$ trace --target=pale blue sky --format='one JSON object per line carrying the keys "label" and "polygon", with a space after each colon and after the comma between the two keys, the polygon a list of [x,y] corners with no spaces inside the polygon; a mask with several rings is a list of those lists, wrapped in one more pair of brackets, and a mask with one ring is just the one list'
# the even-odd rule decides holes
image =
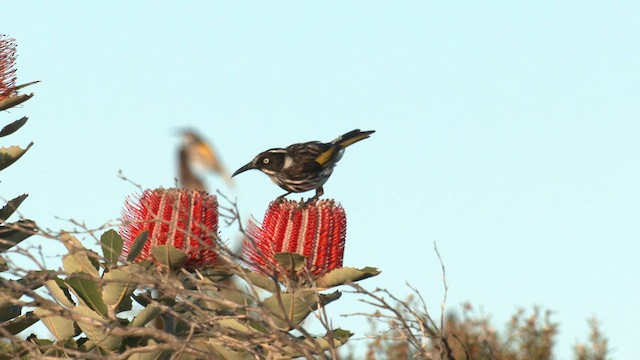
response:
{"label": "pale blue sky", "polygon": [[[43,80],[31,89],[38,95],[21,109],[1,114],[3,123],[27,114],[31,121],[15,135],[3,139],[6,145],[36,143],[20,162],[3,172],[1,196],[9,198],[26,191],[31,195],[21,208],[23,214],[55,229],[71,227],[54,217],[74,218],[95,226],[118,217],[124,198],[136,189],[116,176],[118,169],[145,187],[171,186],[175,175],[176,129],[189,124],[213,141],[232,172],[262,150],[308,140],[328,140],[355,128],[377,130],[371,138],[349,148],[324,190],[326,195],[343,203],[349,223],[345,264],[353,266],[378,266],[383,274],[363,283],[370,287],[387,287],[399,295],[408,293],[405,280],[420,289],[436,312],[442,295],[439,266],[432,248],[435,240],[447,267],[450,310],[468,300],[491,315],[499,328],[518,307],[538,304],[555,311],[554,319],[561,324],[557,358],[570,359],[572,344],[588,335],[586,319],[594,314],[600,318],[616,359],[630,359],[636,354],[640,296],[639,276],[640,154],[640,2],[558,1],[514,2],[340,1],[306,4],[291,1],[238,3],[143,1],[132,2],[4,1],[0,31],[18,39],[18,81]],[[243,213],[261,219],[268,202],[282,193],[266,176],[254,171],[238,177],[236,193]],[[331,309],[335,325],[362,333],[366,323],[337,316],[360,308],[357,302],[343,300]],[[211,186],[223,186],[215,177],[209,177]]]}

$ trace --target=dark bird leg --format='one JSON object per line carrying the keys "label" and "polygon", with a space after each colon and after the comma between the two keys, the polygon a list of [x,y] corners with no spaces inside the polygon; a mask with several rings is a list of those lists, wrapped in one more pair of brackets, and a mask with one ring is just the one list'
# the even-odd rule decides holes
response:
{"label": "dark bird leg", "polygon": [[316,189],[316,194],[305,202],[304,202],[303,206],[306,206],[310,204],[316,200],[321,196],[324,194],[323,187],[320,187]]}
{"label": "dark bird leg", "polygon": [[276,198],[276,202],[282,202],[284,201],[286,196],[292,193],[293,192],[288,192]]}

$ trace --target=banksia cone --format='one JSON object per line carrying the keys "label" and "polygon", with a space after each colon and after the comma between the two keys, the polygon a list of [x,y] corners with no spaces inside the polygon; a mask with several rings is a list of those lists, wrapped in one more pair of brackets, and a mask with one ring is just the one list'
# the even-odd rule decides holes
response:
{"label": "banksia cone", "polygon": [[16,78],[16,71],[14,67],[15,63],[15,55],[16,49],[15,40],[0,34],[0,101],[10,97],[15,96],[17,92],[15,84]]}
{"label": "banksia cone", "polygon": [[253,269],[261,273],[269,275],[279,267],[273,255],[283,252],[291,252],[301,254],[307,258],[307,267],[311,274],[319,276],[331,270],[342,267],[346,235],[346,215],[344,209],[332,200],[321,200],[303,207],[296,201],[271,202],[266,213],[261,227],[250,221],[243,247],[243,255]]}
{"label": "banksia cone", "polygon": [[125,255],[129,252],[134,241],[143,231],[148,231],[148,238],[136,261],[141,261],[151,257],[150,251],[153,246],[169,244],[187,253],[188,258],[185,264],[185,268],[198,268],[215,265],[217,258],[215,250],[218,228],[218,215],[217,200],[215,196],[202,191],[179,189],[161,189],[147,190],[139,197],[131,197],[126,200],[123,212],[123,224],[120,230],[123,241],[123,250]]}

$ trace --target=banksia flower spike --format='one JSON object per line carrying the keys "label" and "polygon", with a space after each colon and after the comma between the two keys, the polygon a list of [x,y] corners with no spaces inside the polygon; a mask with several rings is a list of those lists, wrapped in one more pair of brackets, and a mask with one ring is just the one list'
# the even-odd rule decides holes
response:
{"label": "banksia flower spike", "polygon": [[151,248],[160,245],[170,245],[185,252],[188,256],[184,266],[189,269],[215,266],[217,259],[217,254],[215,250],[218,232],[218,211],[217,198],[213,195],[200,191],[181,189],[160,189],[146,190],[141,196],[127,198],[123,212],[123,224],[120,230],[123,241],[123,254],[128,254],[136,238],[144,231],[148,231],[148,238],[142,250],[134,261],[140,261],[151,258]]}
{"label": "banksia flower spike", "polygon": [[15,40],[0,34],[0,100],[4,100],[17,94],[17,90],[15,85],[16,77],[14,65],[15,65],[15,55],[16,49]]}
{"label": "banksia flower spike", "polygon": [[331,270],[342,267],[346,235],[346,215],[344,209],[332,200],[321,200],[302,207],[297,201],[273,201],[266,212],[262,226],[250,222],[247,230],[247,234],[243,246],[243,255],[254,271],[269,275],[279,267],[273,255],[284,252],[289,252],[301,254],[307,258],[307,268],[312,275],[320,276]]}

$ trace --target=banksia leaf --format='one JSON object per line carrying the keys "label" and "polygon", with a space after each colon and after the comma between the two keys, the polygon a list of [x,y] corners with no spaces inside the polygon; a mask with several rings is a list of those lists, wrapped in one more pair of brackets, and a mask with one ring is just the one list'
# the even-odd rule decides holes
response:
{"label": "banksia leaf", "polygon": [[38,321],[38,317],[33,314],[33,312],[28,312],[8,322],[1,324],[0,327],[0,331],[4,331],[9,333],[15,335],[21,332],[29,327]]}
{"label": "banksia leaf", "polygon": [[280,253],[296,253],[306,258],[306,266],[310,273],[316,276],[320,276],[331,270],[342,267],[346,234],[346,215],[344,209],[330,200],[322,200],[305,206],[300,203],[293,201],[275,201],[270,204],[261,227],[250,221],[247,231],[247,235],[243,244],[243,254],[249,266],[254,270],[267,275],[282,271],[282,266],[298,268],[301,264],[301,256],[295,257],[288,255],[276,255]]}
{"label": "banksia leaf", "polygon": [[336,269],[324,275],[316,280],[316,286],[320,289],[325,289],[361,280],[378,275],[380,270],[370,267],[366,267],[362,269],[350,268],[344,268]]}
{"label": "banksia leaf", "polygon": [[[346,343],[353,334],[349,331],[341,329],[337,329],[328,332],[324,337],[320,338],[306,339],[302,340],[302,343],[305,344],[311,348],[315,348],[318,347],[322,350],[326,351],[331,349],[336,348]],[[299,357],[303,357],[306,355],[298,349],[298,348],[294,349],[290,347],[286,347],[285,352],[288,358]]]}
{"label": "banksia leaf", "polygon": [[107,265],[115,265],[117,262],[122,252],[123,245],[123,241],[119,234],[115,230],[111,229],[103,233],[100,240],[104,258]]}
{"label": "banksia leaf", "polygon": [[148,230],[146,230],[137,235],[137,236],[131,245],[129,251],[127,255],[127,262],[133,262],[137,258],[145,247],[148,239]]}
{"label": "banksia leaf", "polygon": [[16,162],[23,154],[30,149],[34,142],[31,142],[24,150],[18,146],[11,146],[7,148],[4,147],[0,148],[0,170],[4,169]]}
{"label": "banksia leaf", "polygon": [[160,315],[161,311],[158,307],[152,304],[149,304],[136,315],[128,325],[130,327],[143,327],[147,324],[154,320],[156,317]]}
{"label": "banksia leaf", "polygon": [[76,306],[72,299],[70,292],[67,286],[62,279],[57,278],[49,280],[45,283],[46,288],[48,289],[50,294],[61,304],[68,308],[72,308]]}
{"label": "banksia leaf", "polygon": [[20,128],[27,122],[28,118],[25,116],[3,127],[0,131],[0,137],[3,137],[11,134],[18,130]]}
{"label": "banksia leaf", "polygon": [[312,290],[303,290],[296,293],[286,293],[276,294],[265,299],[262,305],[275,315],[271,318],[277,326],[282,329],[290,329],[292,324],[300,324],[313,311],[317,309],[320,304],[325,305],[339,298],[342,294],[337,291],[330,294],[320,294]]}
{"label": "banksia leaf", "polygon": [[14,246],[35,234],[36,230],[35,225],[32,221],[28,220],[19,220],[17,222],[5,225],[0,226],[0,252],[3,252]]}
{"label": "banksia leaf", "polygon": [[60,235],[60,239],[69,252],[70,253],[63,257],[63,265],[66,272],[71,273],[82,272],[93,276],[97,278],[99,274],[97,265],[89,258],[88,253],[94,257],[97,257],[97,255],[84,247],[75,237],[67,233]]}
{"label": "banksia leaf", "polygon": [[7,220],[17,209],[23,201],[27,198],[28,194],[23,194],[9,201],[5,206],[0,209],[0,222],[3,222]]}
{"label": "banksia leaf", "polygon": [[171,245],[159,245],[151,248],[151,253],[156,260],[161,264],[173,270],[182,268],[187,259],[187,253],[181,250],[177,249]]}
{"label": "banksia leaf", "polygon": [[[187,257],[183,266],[189,269],[215,266],[217,259],[216,247],[218,224],[217,198],[205,192],[185,189],[161,189],[147,190],[139,197],[127,199],[123,213],[123,224],[120,232],[124,242],[124,253],[128,254],[134,250],[135,239],[144,231],[148,231],[148,239],[134,261],[142,261],[146,259],[153,258],[151,249],[161,245],[169,245],[186,253]],[[167,253],[163,253],[164,260],[171,260],[166,257]]]}
{"label": "banksia leaf", "polygon": [[105,283],[103,290],[103,298],[106,305],[117,311],[126,311],[131,309],[132,305],[131,295],[138,285],[133,282],[133,269],[129,267],[124,267],[120,269],[112,269],[103,276]]}
{"label": "banksia leaf", "polygon": [[92,280],[79,278],[71,278],[66,280],[66,282],[90,309],[96,312],[104,317],[108,317],[108,312],[107,307],[102,297],[102,292],[96,282]]}
{"label": "banksia leaf", "polygon": [[98,346],[102,349],[109,351],[112,351],[120,347],[123,338],[119,336],[109,335],[105,327],[106,326],[96,324],[93,320],[101,321],[102,320],[101,316],[87,307],[83,306],[79,306],[74,311],[86,319],[81,319],[76,322],[86,336]]}
{"label": "banksia leaf", "polygon": [[58,340],[62,340],[71,338],[79,334],[79,329],[76,325],[74,321],[69,318],[56,315],[54,315],[48,310],[41,308],[37,308],[33,311],[40,319],[45,326]]}

